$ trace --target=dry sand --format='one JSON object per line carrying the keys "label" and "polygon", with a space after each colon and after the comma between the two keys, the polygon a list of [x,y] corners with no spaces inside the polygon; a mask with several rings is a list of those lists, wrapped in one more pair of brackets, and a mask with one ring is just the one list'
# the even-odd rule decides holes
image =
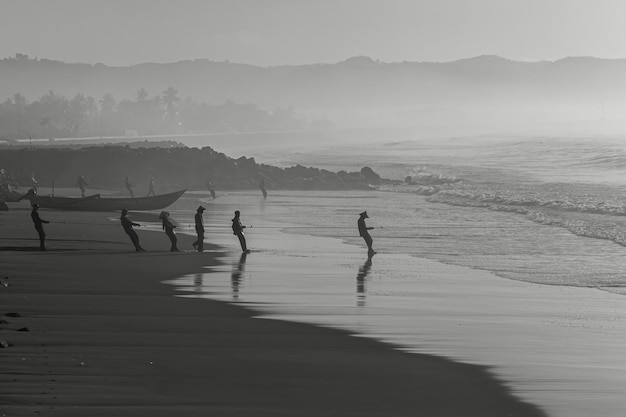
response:
{"label": "dry sand", "polygon": [[[170,253],[166,234],[137,230],[146,253],[136,253],[118,224],[106,220],[116,214],[41,211],[42,218],[62,223],[46,224],[48,253],[33,250],[39,245],[27,209],[0,213],[0,280],[9,287],[0,286],[0,339],[11,345],[0,350],[0,416],[301,416],[545,416],[542,411],[517,399],[483,367],[457,363],[433,356],[401,352],[375,340],[354,337],[342,331],[275,320],[255,319],[253,312],[221,301],[174,297],[172,287],[160,282],[199,271],[219,261],[218,251]],[[192,238],[179,234],[179,248],[190,250]],[[5,315],[18,312],[19,318]]]}

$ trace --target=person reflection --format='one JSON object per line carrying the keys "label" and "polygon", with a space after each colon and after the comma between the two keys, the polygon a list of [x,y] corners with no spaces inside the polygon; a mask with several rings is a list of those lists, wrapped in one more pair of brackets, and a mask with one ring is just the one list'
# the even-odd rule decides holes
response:
{"label": "person reflection", "polygon": [[368,256],[367,260],[365,262],[359,269],[357,275],[357,288],[356,286],[357,294],[357,306],[361,307],[365,305],[365,301],[367,289],[367,277],[371,269],[372,263],[372,257]]}
{"label": "person reflection", "polygon": [[203,292],[203,274],[201,273],[196,273],[194,276],[194,288],[196,292]]}
{"label": "person reflection", "polygon": [[265,179],[261,179],[259,186],[259,187],[262,192],[263,198],[266,199],[268,194],[267,191],[266,187],[267,187]]}
{"label": "person reflection", "polygon": [[231,279],[232,299],[238,299],[239,292],[239,288],[241,284],[245,270],[245,264],[248,252],[243,252],[240,257],[238,263],[234,264],[232,270]]}

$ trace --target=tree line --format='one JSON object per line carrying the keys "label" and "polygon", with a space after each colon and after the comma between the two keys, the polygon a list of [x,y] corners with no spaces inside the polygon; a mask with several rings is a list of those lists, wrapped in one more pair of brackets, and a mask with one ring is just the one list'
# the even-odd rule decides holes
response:
{"label": "tree line", "polygon": [[170,87],[158,95],[150,96],[149,92],[142,88],[136,92],[134,99],[123,99],[118,101],[109,93],[99,99],[79,93],[70,99],[51,90],[37,100],[29,102],[20,92],[0,103],[0,138],[11,140],[33,138],[47,139],[89,137],[138,136],[191,133],[236,132],[300,130],[305,127],[305,121],[299,118],[293,108],[277,108],[271,111],[259,109],[255,104],[248,103],[240,104],[230,100],[220,104],[199,103],[189,98],[183,100],[178,96],[178,92],[174,87]]}

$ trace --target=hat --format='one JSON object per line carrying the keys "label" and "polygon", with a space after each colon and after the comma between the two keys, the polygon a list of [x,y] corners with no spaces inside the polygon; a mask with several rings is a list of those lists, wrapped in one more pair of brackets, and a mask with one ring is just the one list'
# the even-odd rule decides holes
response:
{"label": "hat", "polygon": [[364,212],[360,213],[360,216],[363,216],[365,218],[369,218],[368,213],[367,215],[367,211],[362,211]]}
{"label": "hat", "polygon": [[35,203],[31,205],[33,206],[31,207],[35,208],[39,208],[41,206],[39,204]]}
{"label": "hat", "polygon": [[159,219],[162,219],[169,216],[169,213],[166,211],[162,211],[159,216]]}
{"label": "hat", "polygon": [[204,211],[205,209],[205,207],[201,206],[200,205],[197,209],[197,211]]}

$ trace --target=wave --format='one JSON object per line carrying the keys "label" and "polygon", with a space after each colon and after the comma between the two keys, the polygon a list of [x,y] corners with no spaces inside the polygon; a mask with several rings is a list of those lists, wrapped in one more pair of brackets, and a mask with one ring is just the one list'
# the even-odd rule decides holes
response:
{"label": "wave", "polygon": [[419,169],[412,171],[410,175],[405,178],[405,183],[403,184],[384,185],[379,189],[385,191],[408,192],[426,196],[434,195],[442,191],[447,186],[461,182],[461,180],[455,176],[450,176],[439,173],[426,172],[424,167]]}
{"label": "wave", "polygon": [[[540,193],[536,196],[527,196],[506,192],[463,188],[465,189],[440,189],[430,190],[428,194],[422,194],[422,190],[418,189],[416,193],[424,195],[435,196],[429,201],[458,205],[482,206],[503,210],[507,207],[519,207],[536,208],[541,207],[559,211],[598,214],[614,216],[626,216],[626,208],[622,201],[605,201],[588,197],[583,200],[556,198],[552,198],[544,193]],[[520,211],[516,208],[515,211]]]}
{"label": "wave", "polygon": [[626,216],[626,198],[621,196],[622,190],[617,186],[565,182],[551,183],[536,181],[521,181],[519,177],[505,175],[502,171],[492,169],[487,176],[484,171],[472,178],[461,178],[456,175],[446,174],[430,171],[425,166],[413,171],[404,184],[396,187],[398,191],[410,192],[431,197],[429,201],[458,205],[494,207],[506,206],[539,207],[562,211],[588,213],[616,216]]}
{"label": "wave", "polygon": [[408,192],[427,197],[427,202],[444,204],[455,206],[479,208],[522,215],[538,224],[565,228],[577,236],[609,240],[626,247],[626,200],[615,187],[584,184],[558,183],[533,183],[519,184],[510,180],[476,183],[454,176],[431,172],[421,168],[418,173],[411,176],[411,181],[407,180],[405,184],[386,188],[387,191]]}
{"label": "wave", "polygon": [[449,176],[442,174],[420,171],[408,177],[411,184],[415,184],[423,186],[443,185],[457,183],[461,181],[460,179],[455,176]]}

